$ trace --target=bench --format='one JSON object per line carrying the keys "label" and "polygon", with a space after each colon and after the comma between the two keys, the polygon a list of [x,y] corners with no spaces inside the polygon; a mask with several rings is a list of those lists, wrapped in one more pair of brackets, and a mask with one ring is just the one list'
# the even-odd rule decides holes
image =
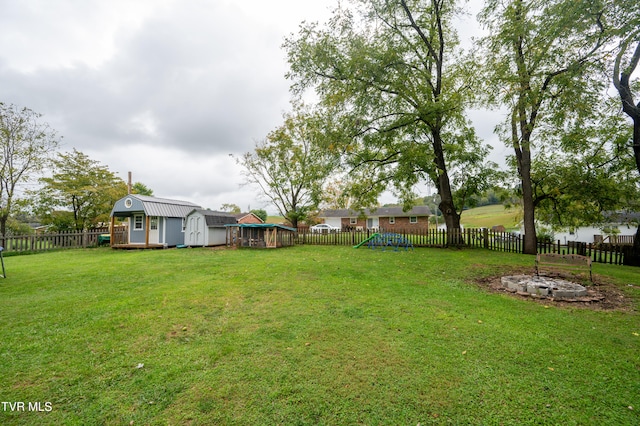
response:
{"label": "bench", "polygon": [[590,258],[585,256],[574,254],[568,254],[547,253],[543,254],[538,254],[536,258],[536,275],[538,276],[548,274],[555,272],[557,276],[562,272],[568,272],[573,276],[588,272],[589,280],[593,283],[592,274],[592,263]]}

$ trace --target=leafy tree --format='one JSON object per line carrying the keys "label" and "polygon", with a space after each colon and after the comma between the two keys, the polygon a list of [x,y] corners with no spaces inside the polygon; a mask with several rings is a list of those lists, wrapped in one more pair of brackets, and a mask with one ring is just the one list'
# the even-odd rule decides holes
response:
{"label": "leafy tree", "polygon": [[148,196],[154,196],[153,191],[144,184],[140,182],[135,182],[132,186],[132,193],[135,194],[143,195]]}
{"label": "leafy tree", "polygon": [[[614,61],[613,82],[618,92],[624,113],[632,120],[633,125],[632,148],[637,172],[640,174],[640,84],[636,75],[635,84],[633,77],[638,68],[640,60],[640,4],[636,1],[623,0],[610,2],[608,11],[620,41],[618,52]],[[640,225],[634,240],[634,255],[639,258],[634,263],[640,264]]]}
{"label": "leafy tree", "polygon": [[44,222],[55,224],[59,227],[66,227],[71,225],[72,229],[80,231],[96,225],[101,222],[108,222],[110,213],[115,201],[127,194],[127,187],[124,181],[99,163],[81,152],[75,149],[70,153],[59,153],[57,159],[53,160],[54,171],[52,177],[46,177],[39,179],[43,187],[34,193],[37,205],[36,211]]}
{"label": "leafy tree", "polygon": [[51,129],[49,125],[40,121],[42,115],[27,108],[20,108],[14,105],[8,105],[0,103],[0,236],[5,237],[7,230],[7,223],[17,199],[16,191],[19,185],[27,182],[37,173],[41,172],[49,160],[52,153],[58,148],[60,141],[55,131]]}
{"label": "leafy tree", "polygon": [[298,222],[304,220],[311,211],[316,209],[322,198],[323,186],[329,175],[336,166],[335,157],[328,151],[324,149],[321,142],[324,137],[317,115],[301,105],[295,105],[294,113],[284,115],[284,124],[268,134],[264,141],[256,143],[255,151],[246,153],[237,161],[244,167],[245,183],[255,185],[261,189],[263,195],[275,205],[279,212],[294,227],[298,227]]}
{"label": "leafy tree", "polygon": [[266,210],[262,209],[254,209],[250,211],[262,220],[262,221],[266,222],[268,217],[268,214]]}
{"label": "leafy tree", "polygon": [[466,197],[481,188],[493,168],[482,165],[488,149],[482,145],[464,116],[464,108],[471,94],[470,86],[474,78],[474,69],[461,59],[462,52],[452,25],[456,12],[456,2],[439,0],[354,0],[353,9],[337,7],[332,18],[323,28],[315,24],[303,24],[298,36],[285,42],[291,69],[288,77],[294,80],[294,92],[300,94],[311,88],[315,89],[324,107],[333,112],[332,118],[344,132],[344,137],[337,137],[332,147],[343,153],[350,168],[347,192],[365,206],[376,205],[378,196],[391,184],[405,207],[409,207],[416,198],[412,188],[426,179],[434,183],[440,196],[439,208],[450,230],[460,229],[460,213]]}
{"label": "leafy tree", "polygon": [[[609,219],[605,216],[612,211],[623,209],[632,209],[640,207],[639,178],[629,152],[628,142],[630,134],[619,115],[606,117],[594,123],[590,129],[582,128],[574,134],[568,133],[562,141],[562,150],[543,149],[536,157],[532,166],[532,178],[534,197],[538,219],[557,228],[573,228],[606,223]],[[572,141],[575,136],[578,140]]]}
{"label": "leafy tree", "polygon": [[603,86],[600,51],[607,41],[602,21],[602,4],[598,1],[548,0],[488,0],[479,18],[491,34],[484,39],[486,63],[481,67],[488,73],[485,79],[489,86],[485,92],[490,103],[496,103],[508,109],[508,118],[498,130],[503,141],[514,149],[516,166],[519,178],[524,218],[524,252],[531,254],[537,252],[535,230],[535,197],[532,179],[532,162],[535,156],[534,148],[550,143],[570,127],[579,128],[579,124],[593,117],[592,106],[600,103]]}
{"label": "leafy tree", "polygon": [[233,214],[237,214],[241,213],[241,209],[238,205],[230,203],[224,203],[220,208],[220,210],[224,212],[228,212]]}

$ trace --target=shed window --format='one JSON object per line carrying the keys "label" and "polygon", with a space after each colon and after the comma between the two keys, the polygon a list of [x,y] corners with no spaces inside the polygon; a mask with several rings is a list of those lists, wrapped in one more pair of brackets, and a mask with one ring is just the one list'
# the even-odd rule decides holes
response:
{"label": "shed window", "polygon": [[133,229],[136,230],[142,230],[143,228],[143,215],[135,215],[133,219],[134,224],[133,225]]}
{"label": "shed window", "polygon": [[355,217],[351,217],[350,220],[350,224],[353,225],[357,224],[357,218]]}
{"label": "shed window", "polygon": [[389,224],[395,224],[395,217],[389,217]]}
{"label": "shed window", "polygon": [[158,217],[150,217],[150,229],[153,230],[157,230],[158,228]]}
{"label": "shed window", "polygon": [[183,217],[182,220],[182,232],[185,232],[186,228],[186,218]]}
{"label": "shed window", "polygon": [[418,223],[418,219],[417,216],[411,216],[410,219],[410,223],[413,224]]}

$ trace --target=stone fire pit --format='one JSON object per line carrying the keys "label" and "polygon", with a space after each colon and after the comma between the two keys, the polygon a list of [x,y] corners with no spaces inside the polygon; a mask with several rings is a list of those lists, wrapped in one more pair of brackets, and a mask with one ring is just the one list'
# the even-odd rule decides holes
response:
{"label": "stone fire pit", "polygon": [[561,279],[540,276],[522,275],[516,275],[514,276],[506,276],[501,278],[502,286],[510,291],[533,296],[546,297],[557,299],[572,299],[587,296],[587,289],[582,285]]}

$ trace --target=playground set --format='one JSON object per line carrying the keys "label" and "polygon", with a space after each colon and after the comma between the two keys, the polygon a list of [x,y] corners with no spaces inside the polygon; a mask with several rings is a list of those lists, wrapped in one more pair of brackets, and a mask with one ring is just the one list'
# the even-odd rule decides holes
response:
{"label": "playground set", "polygon": [[414,249],[412,242],[403,235],[395,233],[374,233],[369,237],[353,247],[357,249],[366,244],[371,249],[380,248],[383,252],[388,248],[392,248],[397,251],[401,248],[408,250],[409,248]]}

